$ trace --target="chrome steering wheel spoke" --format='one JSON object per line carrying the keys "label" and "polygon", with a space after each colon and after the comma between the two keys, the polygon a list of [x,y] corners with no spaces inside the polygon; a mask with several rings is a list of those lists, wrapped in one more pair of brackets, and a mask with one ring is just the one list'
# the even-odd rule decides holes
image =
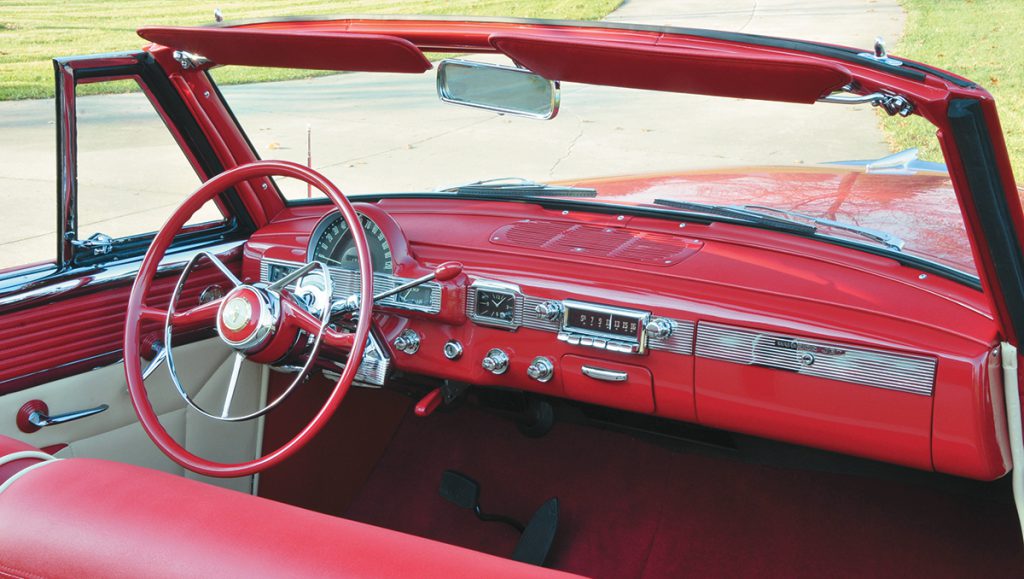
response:
{"label": "chrome steering wheel spoke", "polygon": [[[329,270],[325,264],[314,261],[276,282],[261,289],[255,286],[249,286],[240,281],[215,257],[205,252],[196,255],[185,267],[172,293],[164,321],[164,346],[144,372],[143,380],[165,362],[175,388],[186,404],[201,414],[215,420],[230,422],[246,421],[262,416],[277,406],[307,379],[318,355],[330,322],[331,310],[326,306],[318,317],[307,311],[305,303],[283,288],[319,268],[326,296],[332,295],[333,286]],[[173,334],[175,321],[180,321],[189,312],[206,309],[215,303],[219,304],[218,313],[226,306],[231,294],[219,300],[176,314],[176,307],[190,273],[204,256],[209,259],[230,278],[235,287],[252,292],[263,291],[278,308],[299,308],[310,323],[300,325],[300,329],[313,336],[305,362],[291,383],[273,400],[250,412],[237,415],[231,415],[231,407],[238,392],[243,363],[247,360],[245,344],[234,344],[235,352],[231,372],[220,412],[209,411],[198,404],[183,386],[175,367],[173,352]],[[277,326],[270,331],[279,331]],[[218,332],[222,330],[218,324]]]}

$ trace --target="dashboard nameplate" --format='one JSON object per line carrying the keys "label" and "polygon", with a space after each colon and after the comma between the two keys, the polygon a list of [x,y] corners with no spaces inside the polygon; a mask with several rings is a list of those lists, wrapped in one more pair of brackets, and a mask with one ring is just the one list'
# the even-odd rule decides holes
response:
{"label": "dashboard nameplate", "polygon": [[696,356],[746,365],[759,366],[794,372],[805,375],[897,391],[928,396],[933,392],[937,362],[931,357],[908,354],[900,354],[874,349],[831,343],[709,322],[702,322],[698,325],[696,340]]}

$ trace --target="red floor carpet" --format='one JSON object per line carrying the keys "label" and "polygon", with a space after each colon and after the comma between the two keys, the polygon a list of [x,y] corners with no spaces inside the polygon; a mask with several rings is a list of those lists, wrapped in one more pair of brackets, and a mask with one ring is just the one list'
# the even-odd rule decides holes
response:
{"label": "red floor carpet", "polygon": [[450,414],[407,418],[345,517],[503,556],[512,554],[518,535],[501,524],[478,522],[471,513],[441,500],[437,491],[442,470],[457,469],[480,481],[482,509],[526,520],[545,499],[555,495],[561,500],[561,523],[551,556],[552,567],[594,577],[1024,577],[1024,552],[1013,509],[989,499],[943,492],[934,488],[865,477],[757,466],[725,458],[673,451],[629,435],[561,422],[541,440],[522,437],[511,423],[468,407]]}

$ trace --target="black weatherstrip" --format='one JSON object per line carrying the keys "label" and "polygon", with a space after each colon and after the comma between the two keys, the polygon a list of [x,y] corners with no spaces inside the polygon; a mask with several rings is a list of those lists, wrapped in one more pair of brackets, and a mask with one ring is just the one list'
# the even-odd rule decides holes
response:
{"label": "black weatherstrip", "polygon": [[957,99],[951,101],[947,112],[953,131],[953,136],[956,143],[978,217],[986,238],[998,281],[1017,338],[1024,337],[1024,261],[996,161],[980,102],[975,99]]}

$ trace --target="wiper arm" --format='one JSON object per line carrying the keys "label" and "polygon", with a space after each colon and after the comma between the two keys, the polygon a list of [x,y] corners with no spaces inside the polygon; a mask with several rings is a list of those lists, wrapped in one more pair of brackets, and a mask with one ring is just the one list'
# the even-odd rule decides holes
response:
{"label": "wiper arm", "polygon": [[883,244],[888,248],[897,251],[902,251],[905,243],[901,238],[887,232],[840,222],[795,211],[779,209],[765,206],[751,205],[744,205],[736,208],[754,212],[766,211],[780,214],[788,217],[806,220],[821,225],[857,234]]}
{"label": "wiper arm", "polygon": [[464,194],[501,197],[505,198],[516,197],[544,196],[553,197],[571,197],[592,198],[597,196],[597,189],[545,184],[519,177],[508,177],[477,181],[465,184],[438,189],[437,192],[452,192],[458,194]]}
{"label": "wiper arm", "polygon": [[752,224],[804,235],[810,235],[816,232],[816,226],[795,222],[789,219],[767,216],[755,211],[751,211],[740,207],[708,204],[666,199],[654,199],[653,204],[694,212],[722,216]]}

